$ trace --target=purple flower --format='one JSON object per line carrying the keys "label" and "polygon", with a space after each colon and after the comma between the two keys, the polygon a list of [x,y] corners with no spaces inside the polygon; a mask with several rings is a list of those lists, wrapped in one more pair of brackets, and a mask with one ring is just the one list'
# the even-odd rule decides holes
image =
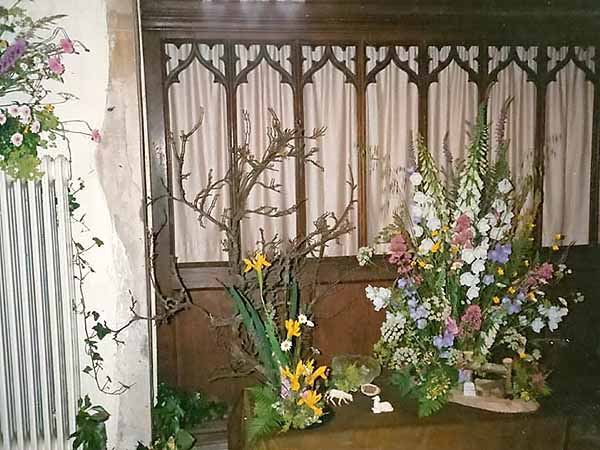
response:
{"label": "purple flower", "polygon": [[433,338],[433,345],[440,350],[444,348],[452,347],[454,343],[454,336],[453,334],[446,331],[443,336],[438,335]]}
{"label": "purple flower", "polygon": [[453,318],[448,318],[446,321],[446,332],[451,334],[455,336],[459,334],[459,329],[456,322]]}
{"label": "purple flower", "polygon": [[62,75],[63,74],[65,69],[62,63],[61,62],[59,57],[56,56],[54,57],[49,58],[48,63],[48,67],[49,67],[51,71],[58,75]]}
{"label": "purple flower", "polygon": [[494,280],[494,276],[489,274],[483,277],[483,283],[487,286],[493,283]]}
{"label": "purple flower", "polygon": [[519,299],[515,299],[514,301],[511,301],[511,299],[505,296],[502,300],[502,304],[505,308],[508,314],[510,315],[518,313],[521,311],[521,307],[522,303]]}
{"label": "purple flower", "polygon": [[5,73],[14,66],[20,57],[24,54],[27,47],[27,43],[22,39],[17,39],[13,44],[8,47],[0,57],[0,74]]}
{"label": "purple flower", "polygon": [[488,258],[490,261],[502,264],[506,264],[509,260],[510,256],[512,252],[512,247],[510,243],[502,245],[498,243],[493,250],[488,251]]}

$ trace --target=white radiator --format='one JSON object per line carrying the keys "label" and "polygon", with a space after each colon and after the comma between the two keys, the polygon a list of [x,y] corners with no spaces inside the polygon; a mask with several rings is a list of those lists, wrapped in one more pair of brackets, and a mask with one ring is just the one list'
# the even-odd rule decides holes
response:
{"label": "white radiator", "polygon": [[74,295],[71,233],[67,186],[70,175],[68,162],[63,156],[55,159],[45,158],[42,163],[43,178],[35,182],[14,182],[0,170],[0,450],[57,450],[69,448],[68,437],[73,430],[79,389],[79,373]]}

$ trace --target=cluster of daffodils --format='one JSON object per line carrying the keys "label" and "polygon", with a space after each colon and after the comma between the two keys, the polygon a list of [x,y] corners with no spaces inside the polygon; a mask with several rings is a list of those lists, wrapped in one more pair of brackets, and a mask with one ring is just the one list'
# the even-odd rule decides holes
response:
{"label": "cluster of daffodils", "polygon": [[233,287],[228,289],[248,334],[257,350],[261,373],[265,375],[266,380],[264,384],[253,389],[255,407],[249,426],[253,431],[252,439],[257,439],[275,430],[286,431],[291,428],[302,429],[323,420],[325,403],[323,393],[329,370],[327,366],[315,367],[315,360],[302,350],[302,334],[316,325],[305,313],[299,312],[298,288],[291,279],[287,296],[288,304],[286,309],[288,318],[283,317],[279,320],[281,313],[273,304],[267,300],[269,288],[267,271],[273,264],[263,252],[256,252],[253,256],[243,259],[244,266],[243,270],[244,276],[256,276],[258,287],[257,295],[260,307],[250,300],[252,294]]}
{"label": "cluster of daffodils", "polygon": [[54,104],[66,102],[73,97],[67,93],[52,93],[50,82],[63,82],[62,76],[65,70],[63,62],[69,55],[77,54],[81,49],[86,50],[80,42],[71,40],[64,30],[55,26],[56,18],[45,18],[35,21],[28,16],[17,1],[11,8],[0,8],[0,96],[3,100],[0,106],[0,169],[6,172],[14,178],[27,180],[40,177],[38,155],[41,149],[55,147],[58,139],[62,138],[66,139],[69,133],[86,134],[95,142],[100,142],[100,133],[81,120],[60,121],[54,112]]}
{"label": "cluster of daffodils", "polygon": [[[387,311],[375,352],[383,363],[410,376],[421,394],[420,399],[427,406],[428,397],[442,398],[435,380],[444,380],[442,391],[459,382],[455,370],[472,363],[492,362],[494,356],[514,352],[527,376],[518,379],[543,379],[539,351],[530,345],[527,335],[556,330],[569,311],[570,304],[583,300],[580,292],[566,297],[553,297],[551,287],[571,272],[565,265],[553,262],[559,255],[564,236],[557,233],[547,261],[541,260],[534,243],[534,218],[522,209],[527,187],[517,188],[509,173],[504,151],[500,150],[494,164],[489,165],[487,124],[479,118],[467,156],[456,177],[443,177],[426,147],[419,145],[416,166],[410,173],[411,195],[401,222],[390,228],[401,231],[391,237],[388,261],[397,268],[398,277],[391,288],[367,286],[366,295],[376,310]],[[532,391],[530,382],[526,394],[532,399],[547,390]],[[523,392],[523,387],[515,386],[514,392]]]}

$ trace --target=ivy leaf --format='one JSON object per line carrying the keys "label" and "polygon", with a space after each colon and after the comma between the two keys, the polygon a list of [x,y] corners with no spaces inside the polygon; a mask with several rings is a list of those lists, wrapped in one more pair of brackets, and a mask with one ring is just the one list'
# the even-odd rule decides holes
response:
{"label": "ivy leaf", "polygon": [[92,238],[96,246],[100,247],[104,245],[104,242],[100,239],[96,237]]}
{"label": "ivy leaf", "polygon": [[96,323],[96,325],[92,328],[97,334],[98,339],[101,340],[105,337],[112,332],[112,330],[106,326],[106,323],[102,324],[100,323]]}

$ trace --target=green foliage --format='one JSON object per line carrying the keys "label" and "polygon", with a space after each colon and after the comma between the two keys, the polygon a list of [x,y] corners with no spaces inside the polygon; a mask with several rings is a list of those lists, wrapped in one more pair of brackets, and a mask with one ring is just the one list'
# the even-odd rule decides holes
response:
{"label": "green foliage", "polygon": [[284,419],[281,413],[273,406],[279,399],[279,395],[271,386],[265,385],[259,385],[249,389],[253,406],[253,412],[252,416],[249,420],[246,430],[246,438],[249,445],[254,444],[263,438],[282,430],[284,423]]}
{"label": "green foliage", "polygon": [[403,369],[405,370],[394,371],[390,377],[390,382],[397,388],[400,393],[400,395],[405,396],[411,393],[415,389],[414,381],[409,368]]}
{"label": "green foliage", "polygon": [[359,390],[361,385],[364,384],[364,373],[369,371],[368,367],[362,366],[361,366],[356,362],[350,364],[343,368],[341,372],[333,372],[331,378],[330,384],[336,388],[345,392],[355,392]]}
{"label": "green foliage", "polygon": [[92,406],[90,398],[86,395],[84,399],[78,399],[78,410],[76,418],[76,430],[73,434],[69,436],[70,439],[74,438],[72,449],[91,450],[107,450],[107,439],[105,423],[111,415],[100,405]]}
{"label": "green foliage", "polygon": [[194,445],[195,439],[188,430],[190,430],[201,423],[222,418],[225,414],[226,408],[224,404],[211,401],[199,392],[191,393],[183,390],[170,387],[164,383],[159,383],[157,400],[152,410],[153,450],[168,450],[170,440],[176,444],[177,450],[188,450]]}
{"label": "green foliage", "polygon": [[433,414],[440,410],[448,401],[449,395],[457,377],[457,370],[450,367],[444,366],[437,366],[424,373],[421,379],[416,379],[411,373],[410,368],[394,372],[390,378],[391,383],[397,388],[402,396],[410,395],[418,400],[418,411],[419,417],[425,417]]}

